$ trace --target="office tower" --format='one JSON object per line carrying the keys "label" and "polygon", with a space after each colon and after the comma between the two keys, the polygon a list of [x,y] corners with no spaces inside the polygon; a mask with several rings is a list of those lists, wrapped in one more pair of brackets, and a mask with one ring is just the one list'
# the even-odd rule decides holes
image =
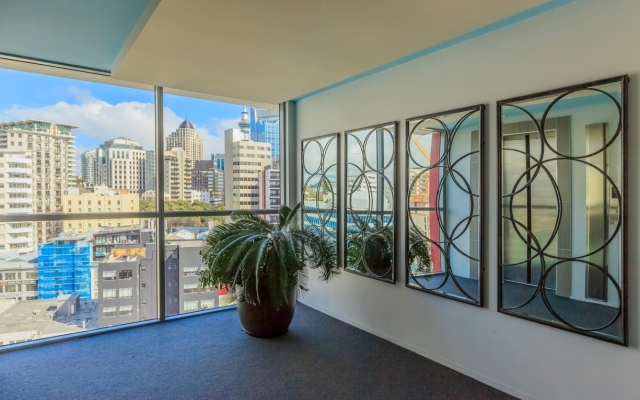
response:
{"label": "office tower", "polygon": [[62,199],[63,209],[63,214],[76,213],[87,213],[87,219],[70,221],[64,221],[62,226],[63,232],[82,232],[92,230],[96,230],[105,227],[112,227],[136,225],[140,222],[138,218],[109,218],[109,213],[129,212],[138,212],[140,197],[137,193],[130,193],[126,190],[122,189],[118,190],[111,189],[105,186],[94,186],[91,192],[69,195],[64,195]]}
{"label": "office tower", "polygon": [[145,191],[152,190],[156,190],[155,178],[156,174],[155,155],[155,150],[146,150],[145,169],[145,180],[144,189]]}
{"label": "office tower", "polygon": [[177,148],[182,148],[185,152],[186,158],[192,160],[192,161],[204,159],[204,142],[196,132],[194,125],[190,121],[186,120],[179,125],[178,129],[166,137],[166,150],[171,150]]}
{"label": "office tower", "polygon": [[[260,185],[261,193],[261,208],[266,209],[279,210],[281,203],[280,167],[280,160],[274,160],[271,165],[265,167],[261,175]],[[270,215],[269,218],[271,222],[277,222],[278,216],[276,215]]]}
{"label": "office tower", "polygon": [[38,246],[38,257],[37,261],[38,269],[38,299],[53,299],[62,294],[67,295],[77,294],[83,300],[89,300],[91,296],[91,275],[90,271],[91,257],[91,248],[92,232],[73,236],[62,236],[51,240],[47,243]]}
{"label": "office tower", "polygon": [[251,140],[255,141],[268,143],[271,145],[272,153],[272,159],[278,159],[280,154],[279,139],[279,110],[262,109],[258,109],[251,107],[249,111],[249,117],[251,136]]}
{"label": "office tower", "polygon": [[97,151],[95,149],[84,151],[81,156],[81,176],[86,182],[87,186],[94,186],[94,178],[96,158]]}
{"label": "office tower", "polygon": [[236,129],[227,129],[225,133],[225,161],[226,167],[224,172],[225,182],[225,193],[224,200],[226,209],[259,209],[261,204],[259,182],[265,167],[271,164],[271,149],[269,144],[252,141],[248,139],[248,135]]}
{"label": "office tower", "polygon": [[213,153],[211,154],[211,158],[215,163],[216,167],[220,170],[224,170],[224,157],[225,157],[224,153]]}
{"label": "office tower", "polygon": [[119,137],[104,142],[97,150],[94,185],[104,185],[114,189],[124,189],[134,193],[140,193],[144,191],[146,169],[146,152],[139,143],[130,139],[123,137]]}
{"label": "office tower", "polygon": [[[12,214],[46,214],[62,212],[61,196],[74,184],[76,174],[75,147],[75,138],[71,132],[74,126],[35,120],[26,120],[0,123],[0,151],[5,152],[20,152],[24,153],[23,161],[16,161],[15,165],[21,165],[5,175],[5,193],[7,188],[19,189],[21,197],[25,202],[14,203],[10,206],[6,204]],[[34,246],[39,243],[44,243],[61,232],[61,223],[58,221],[36,222],[33,234]],[[24,195],[34,194],[30,201]],[[30,164],[25,159],[31,159]]]}
{"label": "office tower", "polygon": [[224,173],[216,167],[215,160],[200,160],[195,162],[192,174],[192,190],[209,193],[211,197],[224,197]]}
{"label": "office tower", "polygon": [[191,182],[192,160],[187,158],[185,149],[178,147],[164,153],[164,191],[169,193],[171,201],[180,200],[184,200],[191,201]]}

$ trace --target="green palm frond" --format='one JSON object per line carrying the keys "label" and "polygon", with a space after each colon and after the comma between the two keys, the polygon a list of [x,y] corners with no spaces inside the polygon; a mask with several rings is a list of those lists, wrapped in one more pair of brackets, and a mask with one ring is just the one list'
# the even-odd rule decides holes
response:
{"label": "green palm frond", "polygon": [[250,211],[236,211],[231,216],[232,222],[214,227],[204,241],[200,253],[206,266],[199,276],[203,286],[213,286],[217,288],[225,288],[240,301],[256,304],[260,303],[261,288],[267,288],[270,302],[277,308],[288,303],[290,291],[306,291],[308,278],[307,268],[320,270],[320,279],[328,281],[340,273],[336,262],[335,239],[323,232],[309,227],[301,228],[299,216],[302,204],[298,204],[292,209],[286,206],[281,207],[277,226],[272,224]]}

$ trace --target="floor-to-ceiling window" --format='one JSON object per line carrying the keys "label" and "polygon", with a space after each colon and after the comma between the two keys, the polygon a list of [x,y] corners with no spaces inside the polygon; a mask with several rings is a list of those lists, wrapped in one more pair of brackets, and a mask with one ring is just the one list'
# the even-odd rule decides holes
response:
{"label": "floor-to-ceiling window", "polygon": [[160,320],[178,314],[211,309],[233,304],[233,299],[224,288],[201,287],[198,274],[203,266],[198,250],[209,231],[238,209],[268,210],[260,212],[270,219],[281,203],[278,139],[264,133],[277,128],[278,112],[162,93],[164,88],[130,88],[9,70],[0,70],[0,346],[146,321]]}

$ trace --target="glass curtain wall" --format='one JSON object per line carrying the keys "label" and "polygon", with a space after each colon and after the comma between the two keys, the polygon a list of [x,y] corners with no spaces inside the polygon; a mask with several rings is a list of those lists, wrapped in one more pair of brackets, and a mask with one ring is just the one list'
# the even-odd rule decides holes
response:
{"label": "glass curtain wall", "polygon": [[279,112],[164,94],[162,88],[144,90],[0,69],[0,347],[144,321],[160,321],[175,315],[233,305],[233,299],[224,288],[201,287],[198,277],[203,265],[198,251],[210,229],[224,222],[235,209],[252,209],[267,219],[275,218],[280,205],[279,137],[270,134],[279,129]]}

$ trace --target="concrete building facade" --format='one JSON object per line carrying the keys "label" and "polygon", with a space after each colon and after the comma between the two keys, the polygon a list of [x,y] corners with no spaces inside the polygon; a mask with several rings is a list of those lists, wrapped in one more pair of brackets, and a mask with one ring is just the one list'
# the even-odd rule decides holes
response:
{"label": "concrete building facade", "polygon": [[96,159],[94,185],[105,185],[113,189],[123,189],[128,190],[133,193],[141,193],[145,190],[146,178],[146,152],[139,143],[124,137],[119,137],[104,142],[97,150]]}
{"label": "concrete building facade", "polygon": [[182,148],[185,152],[185,157],[193,161],[204,159],[204,143],[201,137],[196,133],[195,126],[190,121],[186,120],[179,125],[178,129],[166,137],[166,150],[169,151],[176,148]]}
{"label": "concrete building facade", "polygon": [[170,194],[171,200],[184,200],[191,201],[191,186],[192,160],[188,158],[183,148],[177,147],[165,152],[164,159],[164,190]]}

